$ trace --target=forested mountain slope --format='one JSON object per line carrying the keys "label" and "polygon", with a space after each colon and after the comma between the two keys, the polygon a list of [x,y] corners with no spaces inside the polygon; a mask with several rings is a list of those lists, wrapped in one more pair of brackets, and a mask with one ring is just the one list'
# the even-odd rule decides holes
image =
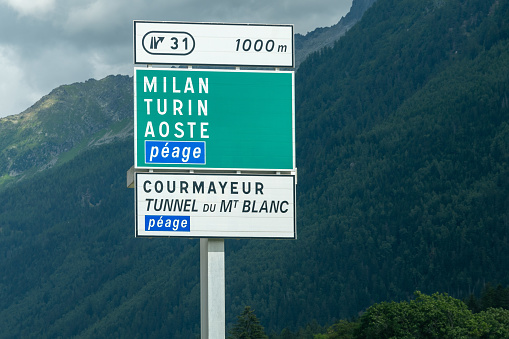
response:
{"label": "forested mountain slope", "polygon": [[[312,56],[300,67],[296,82],[301,84],[297,89],[299,176],[316,180],[300,181],[301,240],[305,231],[317,236],[317,248],[327,248],[329,257],[339,259],[329,265],[325,280],[336,281],[344,292],[329,291],[344,311],[351,305],[368,304],[379,300],[407,298],[413,289],[447,292],[460,298],[479,289],[487,280],[507,284],[509,278],[504,264],[509,260],[509,200],[508,161],[509,77],[509,5],[507,1],[378,1],[366,13],[362,21],[332,48]],[[356,311],[355,307],[346,312],[345,316]]]}
{"label": "forested mountain slope", "polygon": [[[509,229],[509,1],[377,0],[358,23],[333,46],[309,57],[296,73],[296,117],[298,180],[298,239],[294,241],[251,240],[226,240],[226,322],[233,322],[247,304],[253,308],[268,333],[304,326],[314,319],[322,324],[357,315],[374,302],[407,299],[418,289],[425,293],[446,292],[460,299],[482,289],[485,282],[509,285]],[[84,148],[59,166],[50,167],[0,191],[0,338],[23,337],[105,337],[189,338],[199,334],[199,251],[197,239],[134,239],[133,191],[125,188],[125,173],[133,161],[131,137]],[[121,77],[111,77],[111,85],[130,98],[117,103],[119,111],[132,109],[132,82]],[[79,95],[61,96],[62,106],[79,108]],[[13,135],[23,132],[11,124]],[[54,124],[54,129],[65,118],[65,113]],[[66,88],[75,91],[80,83]],[[83,110],[85,117],[93,111]]]}
{"label": "forested mountain slope", "polygon": [[[91,79],[83,83],[61,86],[42,98],[32,106],[20,114],[0,119],[0,187],[7,182],[12,182],[53,166],[58,163],[73,157],[78,151],[96,143],[107,142],[116,136],[123,138],[132,133],[132,80],[127,76],[109,76],[99,81]],[[64,156],[68,151],[72,152]]]}

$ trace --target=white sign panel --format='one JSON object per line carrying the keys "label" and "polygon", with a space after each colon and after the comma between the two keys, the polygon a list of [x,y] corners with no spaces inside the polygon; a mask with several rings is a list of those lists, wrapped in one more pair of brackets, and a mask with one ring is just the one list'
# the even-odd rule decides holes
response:
{"label": "white sign panel", "polygon": [[294,48],[293,25],[232,24],[214,23],[154,22],[150,21],[134,21],[134,64],[167,64],[190,65],[220,65],[243,66],[279,67],[294,67]]}
{"label": "white sign panel", "polygon": [[210,238],[214,237],[225,238],[267,238],[296,239],[295,206],[295,175],[225,175],[152,173],[136,173],[136,237],[197,237]]}

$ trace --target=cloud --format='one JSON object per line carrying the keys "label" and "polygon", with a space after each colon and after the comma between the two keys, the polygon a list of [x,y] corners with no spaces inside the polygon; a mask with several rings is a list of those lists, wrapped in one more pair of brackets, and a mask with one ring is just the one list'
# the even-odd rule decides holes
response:
{"label": "cloud", "polygon": [[0,0],[0,31],[4,32],[0,37],[0,65],[2,72],[0,79],[0,98],[2,102],[0,117],[21,112],[53,89],[60,85],[83,81],[93,77],[99,79],[111,74],[133,74],[133,20],[249,23],[294,24],[296,33],[305,33],[319,27],[331,26],[347,13],[351,5],[352,0],[217,0],[213,1],[199,0],[100,0]]}
{"label": "cloud", "polygon": [[19,15],[23,16],[27,16],[40,17],[51,11],[55,8],[55,0],[0,0],[0,2],[7,5],[16,11]]}
{"label": "cloud", "polygon": [[0,116],[5,116],[17,113],[29,107],[39,99],[42,97],[42,93],[36,88],[32,86],[28,79],[27,75],[22,67],[15,62],[19,59],[17,51],[13,48],[8,46],[0,46],[0,68],[2,71],[2,81],[0,81],[0,101],[2,105],[0,112]]}
{"label": "cloud", "polygon": [[63,28],[67,29],[70,34],[84,31],[91,32],[101,31],[107,34],[107,30],[115,29],[121,21],[125,20],[125,14],[126,10],[123,2],[110,0],[111,1],[97,0],[98,1],[89,2],[79,6],[70,9],[64,23]]}

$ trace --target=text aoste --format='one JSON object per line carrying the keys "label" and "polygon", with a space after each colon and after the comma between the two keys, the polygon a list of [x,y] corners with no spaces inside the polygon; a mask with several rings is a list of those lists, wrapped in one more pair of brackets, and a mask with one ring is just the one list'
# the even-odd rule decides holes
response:
{"label": "text aoste", "polygon": [[208,131],[208,127],[209,123],[205,121],[181,121],[177,118],[185,116],[197,116],[206,117],[208,114],[208,104],[207,99],[190,99],[184,100],[178,97],[181,94],[208,94],[209,90],[209,85],[208,78],[199,78],[194,80],[190,77],[186,77],[185,80],[173,76],[169,82],[167,77],[162,77],[160,82],[156,76],[150,78],[144,75],[143,82],[144,93],[167,93],[168,97],[155,99],[151,98],[145,98],[144,101],[146,105],[146,114],[151,115],[158,114],[162,116],[166,116],[167,120],[162,121],[155,125],[151,120],[147,121],[145,128],[145,138],[149,137],[156,138],[166,138],[171,135],[178,139],[185,137],[189,139],[199,138],[204,139],[209,138]]}

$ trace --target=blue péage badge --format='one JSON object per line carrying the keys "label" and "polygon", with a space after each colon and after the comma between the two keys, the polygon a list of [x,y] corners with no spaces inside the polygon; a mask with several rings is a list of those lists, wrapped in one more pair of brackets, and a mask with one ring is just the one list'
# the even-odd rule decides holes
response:
{"label": "blue p\u00e9age badge", "polygon": [[145,162],[148,164],[205,164],[205,141],[147,141],[145,143]]}
{"label": "blue p\u00e9age badge", "polygon": [[173,216],[151,215],[145,215],[145,231],[157,231],[180,232],[190,232],[190,216]]}

